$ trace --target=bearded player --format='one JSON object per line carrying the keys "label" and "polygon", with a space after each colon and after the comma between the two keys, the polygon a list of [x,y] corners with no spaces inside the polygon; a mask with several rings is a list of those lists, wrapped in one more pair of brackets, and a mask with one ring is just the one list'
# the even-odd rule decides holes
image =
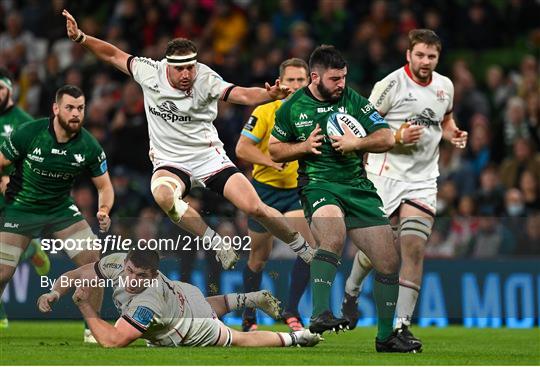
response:
{"label": "bearded player", "polygon": [[[435,215],[437,188],[439,145],[442,138],[459,148],[465,148],[468,134],[457,127],[452,114],[454,89],[450,79],[434,71],[438,63],[441,50],[441,41],[433,31],[426,29],[416,29],[409,32],[409,47],[406,55],[408,64],[393,72],[375,85],[369,100],[390,125],[395,137],[395,145],[393,149],[382,154],[369,154],[366,169],[369,178],[374,184],[384,204],[385,211],[399,227],[397,239],[400,249],[402,262],[400,272],[399,293],[396,311],[397,318],[396,327],[397,332],[419,341],[409,330],[413,313],[421,286],[425,245],[430,235]],[[344,316],[351,321],[351,328],[355,328],[358,317],[357,299],[362,281],[372,268],[371,262],[360,250],[355,257],[350,275],[346,283],[345,296],[342,308]]]}

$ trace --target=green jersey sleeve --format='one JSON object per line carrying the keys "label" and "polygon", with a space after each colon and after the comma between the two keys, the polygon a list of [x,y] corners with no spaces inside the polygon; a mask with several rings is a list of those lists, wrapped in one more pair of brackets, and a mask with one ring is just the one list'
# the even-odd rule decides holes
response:
{"label": "green jersey sleeve", "polygon": [[32,139],[32,135],[27,133],[28,129],[24,129],[26,123],[21,125],[11,132],[11,134],[4,141],[0,147],[0,152],[9,160],[13,162],[24,156],[26,154],[26,150]]}
{"label": "green jersey sleeve", "polygon": [[369,100],[350,89],[354,102],[354,106],[358,109],[354,112],[357,119],[362,125],[364,127],[368,134],[372,133],[377,130],[383,128],[389,128],[388,124],[385,120],[377,111],[375,107]]}
{"label": "green jersey sleeve", "polygon": [[290,114],[288,113],[289,107],[288,108],[289,103],[285,103],[276,111],[275,118],[275,123],[271,134],[277,139],[282,142],[291,142],[296,141],[296,137],[293,130],[293,126],[292,122],[289,117]]}
{"label": "green jersey sleeve", "polygon": [[106,173],[108,169],[106,155],[101,146],[95,138],[89,134],[87,135],[90,140],[91,148],[91,153],[89,158],[87,162],[87,168],[89,172],[92,177],[97,177],[102,175]]}

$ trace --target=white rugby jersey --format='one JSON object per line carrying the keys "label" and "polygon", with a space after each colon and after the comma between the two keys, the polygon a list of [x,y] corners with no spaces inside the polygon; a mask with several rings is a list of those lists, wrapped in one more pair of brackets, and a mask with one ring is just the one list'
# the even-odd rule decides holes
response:
{"label": "white rugby jersey", "polygon": [[408,65],[391,73],[375,85],[369,99],[388,123],[394,134],[404,122],[408,122],[414,125],[424,125],[423,135],[417,143],[410,145],[396,144],[393,149],[385,153],[375,154],[370,152],[366,166],[366,170],[373,174],[411,182],[435,178],[439,176],[438,164],[439,152],[438,146],[442,137],[442,128],[441,124],[445,115],[452,112],[453,105],[454,87],[450,79],[436,72],[432,73],[432,80],[426,84],[419,84],[413,80]]}
{"label": "white rugby jersey", "polygon": [[166,59],[158,61],[147,58],[131,56],[128,62],[128,69],[136,82],[142,87],[152,155],[159,160],[180,163],[188,162],[192,157],[198,154],[204,154],[204,150],[224,147],[212,122],[217,118],[218,106],[218,101],[233,85],[224,81],[217,73],[207,66],[201,63],[196,63],[196,77],[191,90],[187,92],[176,89],[169,83],[167,72],[167,64]]}
{"label": "white rugby jersey", "polygon": [[126,292],[125,288],[120,286],[120,277],[124,277],[123,272],[126,253],[116,253],[103,257],[95,266],[95,270],[99,278],[114,280],[113,301],[122,318],[143,333],[143,337],[151,345],[169,346],[188,345],[197,345],[201,339],[207,336],[198,334],[200,326],[197,319],[209,318],[208,311],[209,304],[193,304],[182,288],[183,283],[170,280],[160,272],[157,277],[157,286],[149,287],[139,294],[133,294]]}

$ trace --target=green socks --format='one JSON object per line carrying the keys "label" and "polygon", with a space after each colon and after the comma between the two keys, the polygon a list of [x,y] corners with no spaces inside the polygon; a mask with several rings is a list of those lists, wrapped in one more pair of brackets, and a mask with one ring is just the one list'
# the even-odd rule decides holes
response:
{"label": "green socks", "polygon": [[393,333],[393,322],[396,304],[398,296],[399,286],[399,276],[397,273],[385,275],[377,272],[375,275],[375,281],[373,293],[377,311],[378,321],[378,325],[377,340],[384,341]]}
{"label": "green socks", "polygon": [[310,265],[313,309],[312,315],[316,317],[323,312],[330,309],[329,301],[330,299],[330,292],[336,273],[339,260],[338,255],[331,252],[319,249],[316,252]]}

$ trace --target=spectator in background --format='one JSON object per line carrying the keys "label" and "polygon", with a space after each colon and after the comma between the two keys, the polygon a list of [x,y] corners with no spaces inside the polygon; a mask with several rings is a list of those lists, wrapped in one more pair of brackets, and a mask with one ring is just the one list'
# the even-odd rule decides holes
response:
{"label": "spectator in background", "polygon": [[[465,123],[469,122],[475,113],[479,113],[486,116],[489,116],[490,106],[486,95],[480,90],[477,87],[475,79],[466,62],[462,60],[457,60],[453,66],[454,96],[454,113],[457,117],[457,121],[461,121]],[[463,128],[469,130],[470,128],[468,125]]]}
{"label": "spectator in background", "polygon": [[471,126],[471,135],[469,147],[467,154],[467,159],[471,164],[475,177],[479,177],[483,169],[488,165],[491,160],[491,149],[490,145],[491,139],[489,128],[489,122],[486,116],[476,112],[472,117],[469,126]]}
{"label": "spectator in background", "polygon": [[39,61],[33,49],[36,40],[33,34],[22,27],[22,18],[19,12],[13,11],[6,15],[6,28],[4,32],[0,33],[0,59],[3,59],[4,64],[15,74],[18,74],[26,62]]}
{"label": "spectator in background", "polygon": [[504,144],[505,150],[509,156],[512,152],[512,148],[517,138],[531,138],[531,132],[529,124],[527,120],[525,101],[520,97],[514,96],[509,99],[506,106],[504,117]]}
{"label": "spectator in background", "polygon": [[519,189],[512,188],[505,192],[505,209],[503,215],[502,222],[516,238],[518,243],[522,241],[524,233],[523,229],[525,224],[526,214],[526,209],[523,195]]}
{"label": "spectator in background", "polygon": [[475,194],[474,197],[479,213],[484,213],[484,215],[500,215],[503,211],[503,195],[504,191],[500,184],[500,180],[498,174],[496,166],[488,165],[482,172],[480,176],[480,187]]}
{"label": "spectator in background", "polygon": [[540,191],[539,180],[537,179],[538,171],[525,170],[521,175],[519,181],[519,188],[523,194],[527,211],[532,212],[540,211]]}
{"label": "spectator in background", "polygon": [[478,229],[476,235],[471,237],[470,250],[471,257],[480,258],[487,258],[494,257],[498,255],[509,255],[513,253],[516,245],[516,241],[514,236],[509,229],[504,226],[496,216],[496,213],[491,210],[487,207],[483,207],[485,208],[479,212]]}
{"label": "spectator in background", "polygon": [[540,212],[534,212],[529,215],[526,219],[524,218],[523,222],[525,222],[525,235],[521,237],[520,241],[518,243],[515,253],[516,255],[537,256],[540,252]]}
{"label": "spectator in background", "polygon": [[178,20],[173,33],[175,38],[184,38],[191,39],[195,41],[198,40],[202,33],[203,29],[197,21],[195,14],[191,11],[182,11],[178,17]]}
{"label": "spectator in background", "polygon": [[530,93],[526,100],[527,108],[526,106],[527,113],[527,117],[529,124],[529,129],[533,140],[537,147],[540,147],[540,87],[537,92]]}
{"label": "spectator in background", "polygon": [[295,9],[295,2],[288,0],[279,0],[279,8],[272,16],[272,26],[275,33],[276,37],[281,38],[286,38],[290,33],[292,26],[296,23],[305,19],[303,12],[300,12]]}
{"label": "spectator in background", "polygon": [[245,37],[247,33],[248,25],[246,17],[239,9],[235,8],[230,0],[217,0],[214,12],[203,32],[203,39],[211,42],[215,53],[217,65],[223,63],[223,56],[233,50],[242,46]]}
{"label": "spectator in background", "polygon": [[465,17],[462,25],[459,27],[462,31],[463,38],[461,44],[465,47],[475,50],[483,50],[491,48],[500,43],[498,38],[500,33],[497,31],[498,21],[496,12],[491,5],[484,1],[480,0],[476,0],[464,10]]}
{"label": "spectator in background", "polygon": [[490,115],[496,120],[501,113],[508,99],[515,94],[515,86],[508,77],[507,79],[501,66],[497,65],[490,65],[485,73],[485,83],[487,91],[487,95],[490,105]]}
{"label": "spectator in background", "polygon": [[315,37],[320,44],[332,44],[341,50],[346,44],[346,39],[345,35],[347,30],[348,20],[346,11],[337,7],[339,2],[332,0],[319,0],[317,9],[313,15],[310,23]]}
{"label": "spectator in background", "polygon": [[455,184],[459,196],[466,195],[472,195],[476,188],[477,177],[470,162],[465,159],[462,159],[462,150],[455,149],[453,145],[443,141],[439,147],[439,172],[440,174],[437,181],[438,186],[441,186],[443,182],[450,180]]}
{"label": "spectator in background", "polygon": [[289,52],[291,56],[305,60],[309,59],[311,53],[315,46],[314,40],[309,36],[310,28],[308,23],[301,21],[292,24],[289,45]]}
{"label": "spectator in background", "polygon": [[527,170],[534,173],[536,181],[540,181],[540,157],[534,154],[535,150],[531,141],[524,138],[517,138],[514,143],[513,150],[513,156],[505,159],[502,164],[500,170],[501,183],[508,189],[519,185],[519,180],[523,172]]}

